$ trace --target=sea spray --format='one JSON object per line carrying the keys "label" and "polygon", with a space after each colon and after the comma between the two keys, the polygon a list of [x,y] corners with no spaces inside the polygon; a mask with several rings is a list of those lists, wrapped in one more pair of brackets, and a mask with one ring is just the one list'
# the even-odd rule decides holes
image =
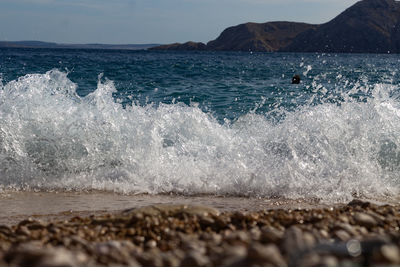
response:
{"label": "sea spray", "polygon": [[[117,91],[113,82],[100,77],[96,90],[84,97],[76,95],[77,85],[70,80],[65,72],[54,70],[41,74],[30,74],[4,84],[0,91],[0,183],[2,188],[18,190],[32,189],[39,190],[103,190],[127,193],[151,193],[208,194],[271,197],[304,198],[315,198],[327,200],[348,200],[354,196],[377,197],[397,194],[400,186],[398,173],[400,169],[400,106],[394,93],[398,87],[385,84],[377,84],[372,88],[357,86],[348,92],[341,92],[339,87],[340,100],[334,101],[329,97],[309,102],[289,111],[280,109],[281,119],[272,121],[268,114],[256,114],[254,110],[233,121],[221,122],[195,105],[173,104],[121,105],[112,95]],[[363,91],[370,95],[364,99],[350,97],[353,93]]]}

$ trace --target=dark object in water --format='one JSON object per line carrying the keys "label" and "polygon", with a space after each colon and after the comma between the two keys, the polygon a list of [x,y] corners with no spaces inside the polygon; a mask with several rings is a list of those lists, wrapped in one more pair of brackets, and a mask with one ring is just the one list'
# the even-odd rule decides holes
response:
{"label": "dark object in water", "polygon": [[296,75],[293,76],[292,80],[292,84],[299,84],[301,80],[300,76],[296,74]]}

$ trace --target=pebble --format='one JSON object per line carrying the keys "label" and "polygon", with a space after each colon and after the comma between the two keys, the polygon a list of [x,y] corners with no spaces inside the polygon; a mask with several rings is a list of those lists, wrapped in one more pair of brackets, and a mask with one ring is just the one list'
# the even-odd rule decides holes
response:
{"label": "pebble", "polygon": [[303,234],[303,231],[297,226],[292,226],[288,229],[287,229],[284,235],[283,240],[283,247],[285,252],[289,254],[293,254],[298,253],[307,249],[308,249],[313,246],[315,241],[314,237],[310,234],[309,233]]}
{"label": "pebble", "polygon": [[83,266],[82,263],[77,262],[78,258],[73,253],[64,248],[57,248],[43,249],[35,247],[26,246],[22,246],[12,251],[11,251],[5,255],[5,261],[9,264],[17,266],[23,266],[38,267],[42,266],[61,267],[70,267]]}
{"label": "pebble", "polygon": [[357,232],[350,224],[346,223],[337,223],[336,225],[335,223],[335,228],[337,228],[337,229],[346,231],[349,235],[354,236],[358,235],[357,234]]}
{"label": "pebble", "polygon": [[355,222],[360,225],[363,226],[368,227],[366,228],[371,228],[377,225],[377,223],[375,219],[372,216],[365,213],[357,212],[356,214],[355,212],[354,218]]}
{"label": "pebble", "polygon": [[394,264],[400,264],[400,252],[398,247],[392,244],[390,244],[382,246],[380,251],[384,259],[388,262]]}
{"label": "pebble", "polygon": [[16,234],[20,235],[29,236],[31,232],[29,230],[26,226],[22,225],[23,226],[18,226],[17,231],[16,229]]}
{"label": "pebble", "polygon": [[320,264],[321,266],[330,267],[335,267],[339,265],[337,258],[333,256],[326,256],[321,259]]}
{"label": "pebble", "polygon": [[180,267],[202,267],[206,266],[210,263],[209,258],[200,253],[195,251],[191,251],[188,255],[187,254],[180,264]]}
{"label": "pebble", "polygon": [[145,247],[148,248],[155,248],[157,246],[157,242],[154,240],[150,240],[146,242]]}
{"label": "pebble", "polygon": [[351,237],[346,231],[342,230],[338,230],[334,232],[334,236],[340,240],[341,241],[347,241],[351,239]]}
{"label": "pebble", "polygon": [[274,266],[281,266],[283,267],[287,265],[284,259],[281,254],[279,249],[276,245],[272,244],[265,246],[260,244],[254,243],[256,244],[251,245],[248,251],[248,259],[257,264],[261,264],[268,263],[273,265]]}
{"label": "pebble", "polygon": [[[119,214],[92,216],[88,218],[75,217],[69,220],[46,223],[29,218],[12,227],[0,225],[0,265],[23,266],[134,266],[168,266],[172,267],[185,266],[193,267],[200,266],[338,266],[353,265],[363,261],[363,253],[371,253],[371,265],[400,265],[400,230],[400,206],[379,206],[366,202],[356,200],[346,205],[327,209],[287,210],[283,209],[255,212],[228,212],[222,213],[215,209],[203,206],[179,205],[159,205],[127,210]],[[358,244],[361,249],[348,258],[348,244]],[[319,250],[322,246],[326,250]]]}
{"label": "pebble", "polygon": [[261,231],[260,241],[264,243],[278,243],[282,240],[284,233],[270,226],[266,226],[262,228]]}

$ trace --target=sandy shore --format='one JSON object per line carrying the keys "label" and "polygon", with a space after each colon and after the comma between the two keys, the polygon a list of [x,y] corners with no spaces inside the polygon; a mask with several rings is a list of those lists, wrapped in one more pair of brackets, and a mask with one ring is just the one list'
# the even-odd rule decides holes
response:
{"label": "sandy shore", "polygon": [[0,240],[0,265],[23,266],[194,266],[400,266],[400,205],[376,203],[356,200],[346,204],[327,205],[313,201],[207,197],[155,196],[125,196],[103,193],[13,193],[1,195]]}
{"label": "sandy shore", "polygon": [[148,195],[144,194],[136,195],[126,195],[95,191],[86,193],[80,192],[6,192],[0,193],[0,224],[12,225],[28,217],[31,217],[43,220],[66,219],[77,215],[82,216],[94,214],[114,213],[129,208],[138,208],[153,205],[173,205],[180,204],[209,206],[217,209],[222,212],[235,211],[257,211],[267,209],[274,209],[281,208],[286,209],[327,207],[336,206],[339,204],[325,204],[312,200],[269,199],[237,197],[199,196],[155,195]]}

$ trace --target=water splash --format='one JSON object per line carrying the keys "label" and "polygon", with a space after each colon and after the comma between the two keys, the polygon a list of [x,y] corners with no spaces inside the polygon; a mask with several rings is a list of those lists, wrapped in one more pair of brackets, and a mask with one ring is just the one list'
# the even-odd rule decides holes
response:
{"label": "water splash", "polygon": [[[107,190],[128,193],[159,193],[172,192],[186,194],[213,194],[297,198],[301,197],[331,200],[349,200],[355,195],[377,197],[399,194],[400,146],[400,107],[395,92],[398,87],[380,84],[367,89],[355,85],[353,92],[341,93],[341,102],[328,101],[300,106],[294,111],[286,111],[283,119],[277,122],[269,120],[267,116],[250,112],[235,121],[222,124],[212,115],[204,112],[194,105],[174,104],[144,105],[133,104],[125,107],[115,102],[112,95],[116,90],[113,82],[100,77],[96,90],[85,97],[79,97],[76,93],[77,86],[69,80],[66,73],[54,69],[44,74],[30,74],[0,86],[0,188],[50,190]],[[360,90],[368,91],[372,96],[360,102],[349,95]]]}

